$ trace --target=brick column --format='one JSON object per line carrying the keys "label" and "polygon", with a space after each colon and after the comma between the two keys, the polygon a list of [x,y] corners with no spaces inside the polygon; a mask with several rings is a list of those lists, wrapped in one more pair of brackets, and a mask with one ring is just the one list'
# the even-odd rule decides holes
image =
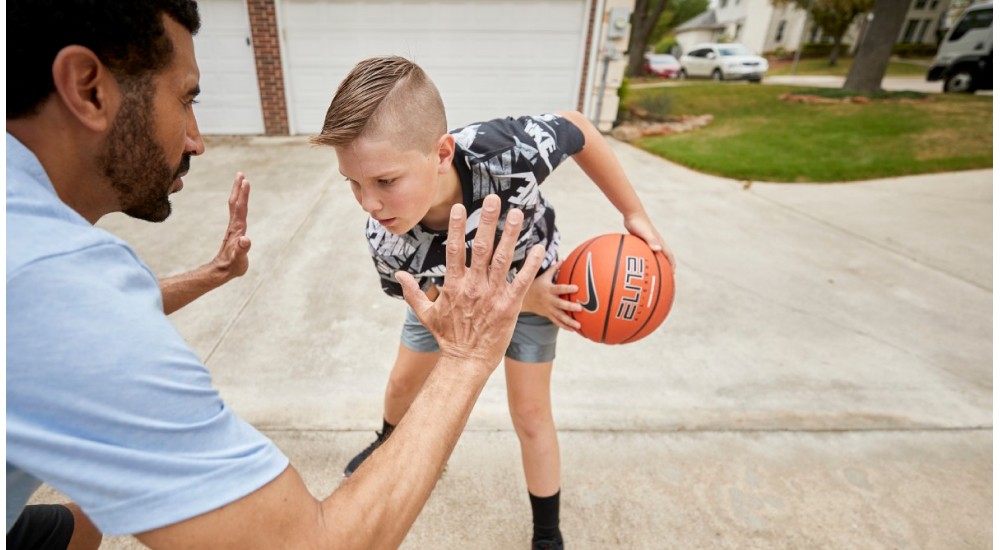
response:
{"label": "brick column", "polygon": [[266,135],[289,135],[289,128],[283,78],[278,31],[276,20],[274,0],[247,0],[255,58],[257,78],[261,101]]}
{"label": "brick column", "polygon": [[577,111],[586,114],[586,107],[584,104],[586,96],[590,66],[591,51],[598,1],[596,0],[591,0],[590,5],[591,3],[588,19],[586,36],[584,44],[583,58],[583,67],[578,94],[578,98]]}

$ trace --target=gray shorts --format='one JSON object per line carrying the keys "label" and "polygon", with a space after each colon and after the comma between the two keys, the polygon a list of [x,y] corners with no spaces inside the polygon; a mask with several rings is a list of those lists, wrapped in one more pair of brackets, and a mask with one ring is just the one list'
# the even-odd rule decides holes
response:
{"label": "gray shorts", "polygon": [[[505,355],[513,360],[529,363],[540,363],[553,361],[555,354],[556,342],[559,329],[548,318],[531,313],[521,313],[518,318],[512,338]],[[402,329],[401,342],[409,349],[419,352],[436,352],[440,349],[434,337],[420,322],[411,307],[407,307],[406,318]]]}

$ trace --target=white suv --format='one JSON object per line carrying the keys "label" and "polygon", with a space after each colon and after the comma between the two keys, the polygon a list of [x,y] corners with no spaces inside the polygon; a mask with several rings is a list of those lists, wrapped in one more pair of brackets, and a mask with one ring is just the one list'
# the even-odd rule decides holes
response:
{"label": "white suv", "polygon": [[759,83],[767,72],[768,66],[767,60],[753,53],[741,44],[729,43],[714,43],[695,46],[690,52],[685,54],[680,59],[681,67],[680,78],[697,77],[709,77],[717,81],[742,79]]}

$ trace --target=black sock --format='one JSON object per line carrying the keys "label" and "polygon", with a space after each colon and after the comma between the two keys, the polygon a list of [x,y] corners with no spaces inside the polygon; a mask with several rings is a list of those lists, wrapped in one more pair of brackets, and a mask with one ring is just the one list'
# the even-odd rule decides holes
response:
{"label": "black sock", "polygon": [[559,528],[559,508],[560,490],[553,495],[548,497],[537,497],[529,492],[529,497],[531,504],[533,519],[533,539],[544,539],[561,540],[561,534]]}
{"label": "black sock", "polygon": [[383,418],[383,425],[382,432],[378,435],[380,435],[380,439],[384,441],[386,439],[390,436],[395,427],[395,425],[388,423],[389,422]]}

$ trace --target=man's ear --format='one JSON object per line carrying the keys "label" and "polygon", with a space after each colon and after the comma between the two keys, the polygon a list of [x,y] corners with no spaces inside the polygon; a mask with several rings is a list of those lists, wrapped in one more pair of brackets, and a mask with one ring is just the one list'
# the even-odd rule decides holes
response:
{"label": "man's ear", "polygon": [[84,126],[94,131],[101,132],[110,127],[116,112],[110,100],[118,94],[118,84],[109,70],[90,49],[76,44],[64,48],[58,53],[53,63],[52,71],[56,92],[66,109]]}
{"label": "man's ear", "polygon": [[435,148],[438,164],[438,172],[443,173],[450,169],[453,159],[456,145],[454,136],[448,132],[440,137],[436,143]]}

